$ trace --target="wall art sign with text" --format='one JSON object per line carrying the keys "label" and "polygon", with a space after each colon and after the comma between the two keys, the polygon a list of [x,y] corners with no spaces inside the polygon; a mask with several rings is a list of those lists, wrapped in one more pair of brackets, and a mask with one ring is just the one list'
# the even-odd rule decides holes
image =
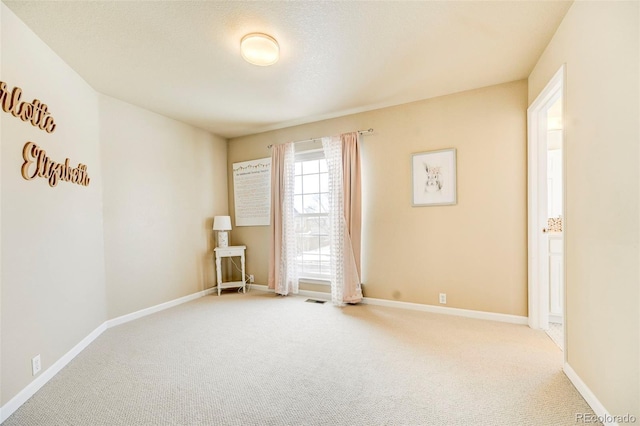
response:
{"label": "wall art sign with text", "polygon": [[236,226],[262,226],[269,225],[270,221],[271,193],[271,157],[261,159],[235,163],[233,163],[234,199],[235,213],[235,222]]}
{"label": "wall art sign with text", "polygon": [[[30,141],[24,145],[22,155],[24,162],[21,168],[22,177],[26,180],[30,180],[40,177],[46,179],[51,187],[56,187],[60,180],[84,186],[88,186],[90,181],[86,165],[80,163],[77,167],[71,167],[69,158],[65,159],[64,163],[56,162],[49,157],[44,149]],[[27,102],[22,100],[22,88],[16,87],[10,90],[5,82],[0,81],[0,104],[4,113],[9,113],[24,122],[28,122],[33,126],[48,133],[53,133],[56,128],[56,123],[46,104],[37,99]]]}

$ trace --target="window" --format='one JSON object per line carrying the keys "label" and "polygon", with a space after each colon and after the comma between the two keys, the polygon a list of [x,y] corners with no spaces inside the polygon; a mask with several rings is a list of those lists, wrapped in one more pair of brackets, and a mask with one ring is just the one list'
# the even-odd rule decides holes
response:
{"label": "window", "polygon": [[328,280],[330,276],[330,247],[328,230],[329,226],[328,210],[329,206],[329,180],[326,161],[322,150],[313,150],[296,153],[295,174],[294,205],[295,215],[298,271],[299,277],[315,279]]}

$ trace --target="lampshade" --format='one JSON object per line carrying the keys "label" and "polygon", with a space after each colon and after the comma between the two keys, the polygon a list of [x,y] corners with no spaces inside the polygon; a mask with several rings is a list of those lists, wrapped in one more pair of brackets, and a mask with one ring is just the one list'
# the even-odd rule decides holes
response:
{"label": "lampshade", "polygon": [[230,230],[232,229],[230,216],[214,216],[213,230],[224,231]]}
{"label": "lampshade", "polygon": [[275,39],[268,35],[260,33],[252,33],[244,36],[241,41],[241,53],[243,58],[249,63],[260,66],[268,66],[273,64],[279,60],[279,45]]}

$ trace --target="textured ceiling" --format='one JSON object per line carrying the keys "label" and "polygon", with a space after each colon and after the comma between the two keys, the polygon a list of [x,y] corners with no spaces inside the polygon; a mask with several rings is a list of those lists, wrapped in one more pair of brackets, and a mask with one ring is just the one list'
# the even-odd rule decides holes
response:
{"label": "textured ceiling", "polygon": [[[529,1],[321,2],[169,1],[4,1],[22,20],[97,91],[227,137],[249,134],[526,78],[552,36],[571,3],[564,1]],[[258,67],[244,62],[239,53],[240,38],[250,32],[266,32],[277,39],[281,49],[281,60],[272,67]]]}

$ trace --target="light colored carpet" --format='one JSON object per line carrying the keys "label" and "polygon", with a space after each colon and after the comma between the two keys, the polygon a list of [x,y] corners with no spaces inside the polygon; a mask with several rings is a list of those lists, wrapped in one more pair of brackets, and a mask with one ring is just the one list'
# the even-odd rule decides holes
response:
{"label": "light colored carpet", "polygon": [[340,308],[327,304],[305,303],[305,297],[279,297],[255,291],[249,294],[226,293],[221,296],[208,296],[106,331],[6,421],[4,426],[59,425],[487,425],[576,425],[576,413],[593,413],[562,372],[562,353],[544,332],[517,325],[365,305]]}

